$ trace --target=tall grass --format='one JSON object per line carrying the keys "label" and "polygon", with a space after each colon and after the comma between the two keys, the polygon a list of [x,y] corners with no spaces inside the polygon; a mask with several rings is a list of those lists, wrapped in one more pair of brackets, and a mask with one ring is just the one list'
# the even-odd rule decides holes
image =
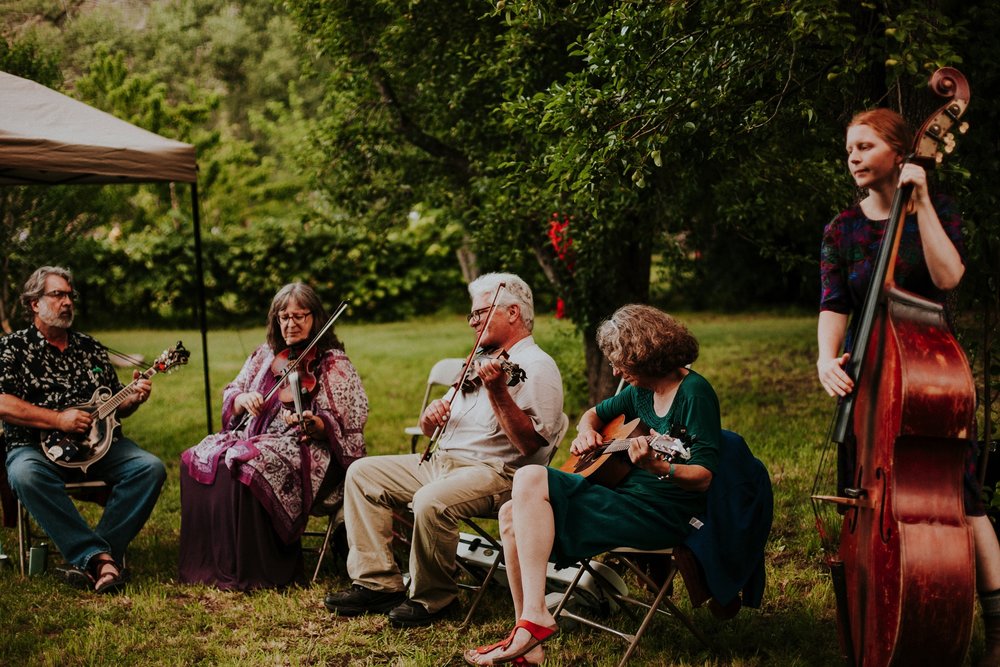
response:
{"label": "tall grass", "polygon": [[[318,586],[281,592],[233,593],[175,582],[179,520],[178,456],[206,434],[201,345],[196,331],[108,331],[95,334],[115,350],[140,353],[149,360],[181,338],[192,353],[190,366],[170,376],[154,378],[153,399],[125,423],[126,432],[168,464],[168,480],[152,517],[131,548],[129,559],[137,577],[122,596],[102,597],[68,588],[49,575],[22,580],[12,569],[0,573],[0,664],[83,665],[267,664],[272,665],[461,665],[460,650],[500,638],[514,621],[505,590],[493,590],[470,630],[459,630],[457,617],[428,628],[396,630],[381,615],[351,619],[332,617],[322,606],[324,591],[349,584],[340,565],[324,569]],[[831,407],[814,378],[814,319],[810,316],[680,316],[700,339],[702,354],[695,367],[713,383],[721,399],[724,427],[741,433],[769,469],[775,493],[775,517],[767,555],[768,584],[761,610],[743,610],[734,620],[719,622],[702,608],[692,613],[711,641],[708,650],[678,623],[657,619],[632,665],[840,665],[831,591],[821,563],[808,497]],[[338,332],[364,381],[372,405],[366,435],[370,455],[409,451],[403,428],[414,423],[428,369],[440,357],[465,355],[473,340],[462,318],[448,317],[377,325],[339,325]],[[569,324],[541,317],[535,337],[556,359],[562,370],[572,424],[586,407],[581,342]],[[264,334],[262,329],[209,333],[214,425],[218,429],[220,392]],[[573,630],[547,644],[547,665],[613,665],[623,649],[619,640],[585,630]],[[15,553],[17,534],[10,529],[0,532],[5,551]],[[683,608],[687,603],[680,584],[675,596]],[[97,509],[83,504],[84,513],[95,519]],[[556,465],[566,458],[565,445],[557,456]],[[979,652],[978,630],[973,652]]]}

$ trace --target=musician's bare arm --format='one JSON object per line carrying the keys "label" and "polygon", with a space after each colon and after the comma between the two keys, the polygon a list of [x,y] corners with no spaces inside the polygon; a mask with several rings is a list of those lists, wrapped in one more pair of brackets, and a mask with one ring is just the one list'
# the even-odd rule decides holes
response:
{"label": "musician's bare arm", "polygon": [[63,411],[59,411],[37,406],[10,394],[0,394],[0,420],[16,425],[42,429],[81,433],[89,430],[93,417],[87,412],[71,408]]}
{"label": "musician's bare arm", "polygon": [[510,394],[506,381],[506,375],[498,360],[489,360],[481,363],[478,368],[478,375],[482,380],[491,404],[500,426],[516,449],[524,456],[529,456],[549,444],[536,430],[534,423],[528,414],[515,402]]}

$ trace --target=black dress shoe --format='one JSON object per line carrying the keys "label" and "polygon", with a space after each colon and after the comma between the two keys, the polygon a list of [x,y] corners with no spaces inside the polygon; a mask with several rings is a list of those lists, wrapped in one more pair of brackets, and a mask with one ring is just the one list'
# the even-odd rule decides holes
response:
{"label": "black dress shoe", "polygon": [[324,604],[328,610],[342,616],[356,616],[368,613],[384,613],[393,609],[407,598],[404,591],[381,591],[366,588],[357,584],[353,584],[350,589],[330,593],[324,597]]}
{"label": "black dress shoe", "polygon": [[416,627],[429,625],[447,615],[454,606],[454,601],[432,614],[421,604],[408,599],[389,611],[388,616],[390,624],[395,627]]}

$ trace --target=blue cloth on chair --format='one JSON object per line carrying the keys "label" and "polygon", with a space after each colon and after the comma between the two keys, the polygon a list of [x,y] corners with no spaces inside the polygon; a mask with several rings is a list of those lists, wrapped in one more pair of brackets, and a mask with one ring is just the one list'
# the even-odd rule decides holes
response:
{"label": "blue cloth on chair", "polygon": [[773,519],[773,494],[768,471],[762,462],[753,456],[744,439],[734,432],[723,430],[723,440],[719,463],[708,492],[708,508],[703,526],[689,537],[685,543],[695,555],[703,569],[708,589],[719,604],[728,605],[742,590],[744,606],[760,607],[765,586],[765,547]]}

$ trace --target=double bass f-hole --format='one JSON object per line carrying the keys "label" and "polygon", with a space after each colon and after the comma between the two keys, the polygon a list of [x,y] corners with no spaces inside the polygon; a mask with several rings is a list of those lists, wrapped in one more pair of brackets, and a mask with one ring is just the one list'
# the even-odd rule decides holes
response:
{"label": "double bass f-hole", "polygon": [[884,544],[889,544],[893,533],[891,523],[886,515],[888,483],[887,475],[883,469],[880,468],[875,471],[875,478],[880,484],[879,488],[880,492],[879,515],[879,536]]}

